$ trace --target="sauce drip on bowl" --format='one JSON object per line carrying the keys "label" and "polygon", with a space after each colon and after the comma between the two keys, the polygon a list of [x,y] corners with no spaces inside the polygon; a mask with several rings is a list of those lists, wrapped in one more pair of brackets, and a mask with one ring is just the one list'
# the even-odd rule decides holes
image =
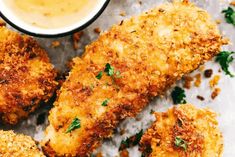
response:
{"label": "sauce drip on bowl", "polygon": [[23,21],[29,24],[38,26],[38,27],[51,29],[56,28],[60,28],[64,27],[69,26],[77,21],[81,20],[91,12],[95,7],[98,1],[99,0],[4,0],[8,7]]}

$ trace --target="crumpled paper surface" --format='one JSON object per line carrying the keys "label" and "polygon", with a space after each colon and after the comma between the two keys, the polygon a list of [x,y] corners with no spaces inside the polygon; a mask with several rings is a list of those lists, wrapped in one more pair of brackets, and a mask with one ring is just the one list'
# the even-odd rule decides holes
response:
{"label": "crumpled paper surface", "polygon": [[[39,42],[41,46],[45,48],[48,52],[52,62],[58,70],[65,71],[65,66],[67,61],[74,57],[82,54],[84,50],[84,46],[97,39],[98,35],[94,32],[94,28],[98,27],[102,30],[106,30],[113,24],[119,23],[121,20],[148,10],[168,0],[141,0],[142,4],[139,3],[140,0],[112,0],[104,12],[94,23],[84,30],[84,34],[79,43],[79,49],[75,51],[73,48],[71,36],[60,38],[52,39],[36,38]],[[209,86],[209,80],[211,79],[202,78],[202,83],[200,87],[193,87],[187,91],[186,89],[187,102],[191,103],[199,107],[209,107],[219,113],[219,125],[224,136],[224,157],[230,157],[235,156],[235,78],[231,78],[222,72],[218,72],[220,66],[213,61],[206,63],[205,69],[212,68],[215,76],[217,74],[221,75],[221,79],[219,82],[218,87],[222,89],[220,94],[214,101],[210,98],[212,91]],[[170,89],[163,98],[158,97],[135,118],[130,118],[121,123],[112,139],[105,140],[104,143],[96,152],[102,152],[104,157],[111,157],[118,156],[118,149],[122,140],[135,134],[142,129],[146,130],[154,120],[154,116],[150,114],[150,110],[159,111],[164,111],[171,107],[173,103],[170,97]],[[235,43],[235,27],[225,22],[223,14],[221,14],[221,10],[227,8],[231,0],[191,0],[201,7],[207,10],[215,20],[220,19],[222,22],[219,27],[223,35],[227,37],[231,40],[231,43]],[[48,123],[46,118],[44,123],[40,125],[36,124],[37,119],[40,114],[45,113],[47,114],[49,109],[50,109],[49,104],[44,104],[26,120],[22,121],[19,125],[13,127],[9,126],[0,126],[4,130],[12,129],[17,132],[29,135],[40,141],[43,137],[43,131]],[[136,157],[141,156],[137,146],[128,150],[131,157]],[[60,41],[61,45],[55,48],[51,48],[51,43],[54,41]],[[225,50],[235,51],[235,46],[231,44],[223,48]],[[235,73],[235,61],[230,67],[232,72]],[[199,73],[203,74],[199,69],[191,74],[192,77]],[[206,99],[202,101],[197,99],[197,94],[202,96]],[[120,130],[125,129],[125,134],[120,135]],[[178,81],[177,85],[182,86],[182,81]],[[125,16],[121,16],[120,13],[125,13]]]}

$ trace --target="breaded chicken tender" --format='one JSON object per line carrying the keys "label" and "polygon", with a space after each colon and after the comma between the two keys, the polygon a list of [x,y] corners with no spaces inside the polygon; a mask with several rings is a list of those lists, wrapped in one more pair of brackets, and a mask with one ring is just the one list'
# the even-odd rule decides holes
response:
{"label": "breaded chicken tender", "polygon": [[0,120],[6,123],[12,124],[16,124],[20,119],[25,118],[32,112],[36,109],[40,102],[47,101],[53,94],[57,84],[55,81],[56,73],[53,66],[50,62],[46,52],[37,44],[35,40],[27,36],[22,35],[22,36],[15,32],[11,31],[5,27],[0,27]]}
{"label": "breaded chicken tender", "polygon": [[224,42],[219,32],[215,23],[211,19],[207,12],[189,3],[176,3],[167,3],[141,15],[122,22],[118,25],[113,26],[110,30],[101,35],[98,40],[87,46],[84,55],[80,58],[73,59],[73,67],[67,79],[58,94],[58,98],[50,112],[49,118],[50,124],[46,130],[45,137],[42,143],[44,150],[48,156],[78,156],[82,157],[87,156],[96,148],[97,148],[103,139],[111,136],[114,128],[126,117],[132,117],[139,113],[154,97],[162,94],[167,89],[184,75],[194,70],[217,54]]}
{"label": "breaded chicken tender", "polygon": [[216,119],[217,114],[209,109],[199,109],[191,105],[179,105],[181,106],[174,107],[163,113],[155,113],[156,120],[150,129],[142,136],[141,142],[141,149],[144,153],[144,156],[153,157],[221,157],[223,150],[223,138],[221,133],[218,127],[218,123]]}
{"label": "breaded chicken tender", "polygon": [[45,157],[41,151],[39,149],[36,144],[36,143],[31,137],[20,134],[16,134],[12,131],[4,131],[0,130],[0,156],[3,157]]}

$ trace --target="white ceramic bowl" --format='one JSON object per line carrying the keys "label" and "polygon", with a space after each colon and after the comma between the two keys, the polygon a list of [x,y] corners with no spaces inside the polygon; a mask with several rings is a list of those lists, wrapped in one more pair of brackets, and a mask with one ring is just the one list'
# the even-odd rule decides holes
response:
{"label": "white ceramic bowl", "polygon": [[44,37],[58,37],[68,35],[81,30],[88,26],[89,25],[99,17],[104,10],[108,4],[110,0],[99,0],[93,10],[89,12],[90,13],[81,20],[77,21],[75,21],[72,25],[61,28],[49,29],[40,28],[36,26],[31,25],[21,20],[20,19],[12,10],[7,7],[4,1],[0,0],[0,16],[9,24],[16,29],[22,32],[33,36]]}

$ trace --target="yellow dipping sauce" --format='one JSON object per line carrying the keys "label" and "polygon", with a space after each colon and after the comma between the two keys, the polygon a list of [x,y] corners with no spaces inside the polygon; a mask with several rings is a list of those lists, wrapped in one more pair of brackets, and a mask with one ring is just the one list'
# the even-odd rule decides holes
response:
{"label": "yellow dipping sauce", "polygon": [[5,2],[11,9],[20,19],[29,24],[38,26],[38,27],[51,29],[56,28],[61,28],[75,23],[87,16],[96,5],[98,0],[5,0]]}

